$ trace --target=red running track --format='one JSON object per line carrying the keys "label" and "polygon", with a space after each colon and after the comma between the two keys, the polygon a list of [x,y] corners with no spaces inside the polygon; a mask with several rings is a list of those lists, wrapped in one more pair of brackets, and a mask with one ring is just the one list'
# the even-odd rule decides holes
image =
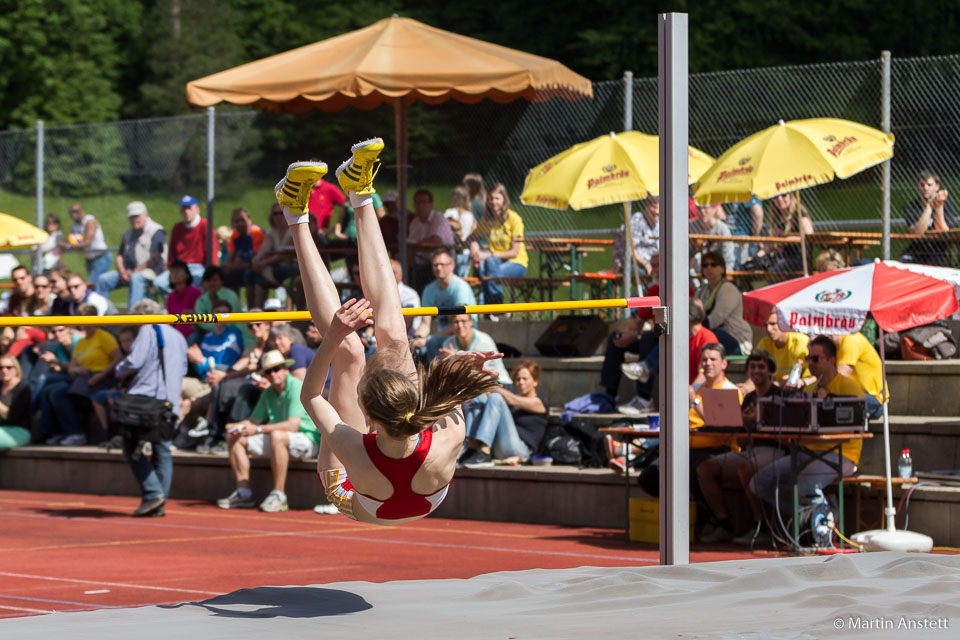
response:
{"label": "red running track", "polygon": [[[136,519],[128,516],[140,500],[121,497],[0,490],[0,618],[202,600],[239,589],[271,585],[305,585],[357,580],[379,582],[398,580],[467,578],[484,573],[515,570],[571,568],[581,566],[632,566],[657,565],[659,555],[656,546],[625,543],[622,530],[583,528],[430,518],[388,529],[356,522],[339,515],[318,515],[308,510],[269,515],[255,510],[224,511],[211,504],[184,500],[167,502],[167,517]],[[759,556],[731,546],[691,552],[691,561],[699,562]]]}

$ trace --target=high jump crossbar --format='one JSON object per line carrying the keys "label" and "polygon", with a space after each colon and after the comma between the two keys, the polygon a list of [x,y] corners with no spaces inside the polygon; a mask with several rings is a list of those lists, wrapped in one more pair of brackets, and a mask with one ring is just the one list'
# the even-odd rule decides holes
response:
{"label": "high jump crossbar", "polygon": [[[232,323],[266,321],[308,321],[312,319],[309,311],[279,311],[272,312],[205,314],[191,313],[144,315],[73,316],[0,317],[0,327],[39,326],[88,326],[166,324]],[[401,311],[405,317],[418,316],[449,316],[463,314],[493,314],[616,308],[643,308],[660,306],[660,298],[656,296],[608,299],[471,305],[462,306],[405,308]]]}

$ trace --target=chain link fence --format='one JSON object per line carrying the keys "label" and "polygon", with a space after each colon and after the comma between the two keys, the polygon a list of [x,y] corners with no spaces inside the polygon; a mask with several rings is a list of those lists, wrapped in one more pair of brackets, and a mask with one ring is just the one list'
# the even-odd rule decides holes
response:
{"label": "chain link fence", "polygon": [[[413,105],[409,115],[410,145],[409,194],[422,187],[433,189],[437,210],[447,208],[450,190],[469,172],[482,173],[488,186],[503,181],[530,234],[613,235],[623,219],[621,206],[562,212],[521,205],[519,196],[529,168],[581,141],[624,129],[625,84],[621,80],[594,83],[594,100],[463,104]],[[42,213],[56,213],[69,229],[68,204],[77,200],[103,223],[108,245],[116,246],[127,226],[125,204],[143,199],[154,218],[169,229],[179,218],[176,202],[187,192],[206,202],[208,114],[131,121],[44,128]],[[690,75],[690,144],[716,157],[740,139],[782,120],[834,116],[881,128],[884,84],[881,59],[871,61],[768,68]],[[316,153],[334,167],[342,154],[312,151],[311,141],[322,138],[325,148],[341,150],[360,137],[392,126],[392,113],[387,109],[294,117],[225,108],[217,109],[214,119],[214,224],[229,224],[230,211],[243,205],[258,224],[265,225],[274,184],[287,162],[307,158],[291,156],[291,147],[306,155]],[[955,106],[960,96],[960,56],[892,60],[890,85],[891,127],[897,138],[891,167],[892,258],[908,250],[925,256],[952,249],[953,244],[901,237],[911,232],[901,213],[917,195],[917,177],[923,169],[938,174],[943,189],[960,194],[960,112]],[[855,176],[801,191],[800,200],[810,211],[816,230],[881,232],[883,171],[877,166]],[[0,210],[34,222],[37,215],[37,129],[0,132]],[[647,78],[633,81],[633,128],[648,133],[657,132],[657,79]],[[395,163],[387,156],[378,181],[383,192],[396,182]],[[610,253],[588,255],[583,266],[590,271],[611,268]],[[868,241],[861,248],[864,259],[881,255],[880,244]],[[946,224],[956,227],[951,199],[946,206]],[[67,256],[68,267],[79,268],[78,257]]]}

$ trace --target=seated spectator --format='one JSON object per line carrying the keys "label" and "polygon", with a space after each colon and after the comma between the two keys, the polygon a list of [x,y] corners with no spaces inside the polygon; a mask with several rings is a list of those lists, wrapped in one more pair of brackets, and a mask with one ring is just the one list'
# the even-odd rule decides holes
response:
{"label": "seated spectator", "polygon": [[31,419],[30,388],[23,378],[20,366],[16,359],[9,355],[1,355],[0,360],[0,450],[29,445],[31,436],[29,427]]}
{"label": "seated spectator", "polygon": [[[269,350],[267,345],[270,337],[271,323],[267,321],[248,322],[249,329],[257,342],[246,350],[229,369],[215,368],[207,372],[205,382],[212,390],[207,403],[204,417],[198,418],[195,424],[185,435],[193,439],[202,439],[196,446],[197,453],[227,454],[226,445],[221,443],[226,439],[226,424],[239,421],[250,415],[262,390],[268,386],[268,381],[259,376],[251,377],[260,367],[260,361],[265,351]],[[189,448],[193,443],[182,438],[176,447],[182,449]],[[260,313],[262,309],[252,308],[250,313]]]}
{"label": "seated spectator", "polygon": [[[468,283],[454,274],[454,259],[451,249],[442,248],[434,251],[431,257],[431,266],[435,279],[423,290],[422,301],[423,306],[447,307],[476,305],[476,299],[472,289]],[[414,333],[414,338],[411,342],[411,349],[419,349],[427,364],[434,358],[443,344],[454,331],[449,316],[438,316],[435,324],[431,316],[424,316]]]}
{"label": "seated spectator", "polygon": [[[484,352],[488,351],[499,352],[496,343],[489,334],[474,328],[474,322],[470,314],[459,314],[451,317],[451,325],[453,329],[453,335],[446,338],[440,349],[439,356],[447,357],[459,351],[479,351]],[[498,374],[498,380],[503,386],[513,383],[503,363],[501,358],[487,362],[485,366]]]}
{"label": "seated spectator", "polygon": [[[722,434],[702,434],[697,432],[705,423],[700,392],[704,389],[737,389],[735,385],[724,376],[727,365],[726,354],[722,344],[715,342],[703,345],[700,355],[699,365],[703,372],[704,382],[692,384],[689,388],[690,404],[689,420],[690,428],[689,459],[690,486],[691,494],[701,501],[703,497],[700,491],[697,474],[698,465],[711,457],[728,451],[729,437]],[[642,470],[638,479],[641,488],[652,496],[659,496],[659,460],[649,465]]]}
{"label": "seated spectator", "polygon": [[[807,360],[811,374],[816,378],[816,382],[806,387],[805,392],[809,395],[822,398],[829,396],[841,396],[864,397],[863,391],[854,380],[839,373],[837,369],[837,347],[831,339],[825,336],[818,336],[809,342],[809,353]],[[826,440],[822,442],[808,444],[797,453],[796,466],[799,471],[796,482],[798,495],[802,501],[815,495],[815,487],[826,487],[838,478],[837,470],[822,460],[814,459],[808,451],[825,451],[837,446],[837,440]],[[750,482],[750,490],[766,503],[775,504],[775,496],[779,495],[779,508],[785,511],[792,508],[792,492],[783,489],[791,481],[791,457],[787,456],[759,469]],[[862,439],[855,439],[843,443],[841,464],[843,477],[854,475],[859,464],[862,448]]]}
{"label": "seated spectator", "polygon": [[228,441],[231,467],[237,487],[228,497],[218,500],[217,505],[222,508],[252,508],[255,504],[250,487],[249,472],[249,456],[269,457],[273,478],[273,489],[259,505],[260,510],[267,512],[288,511],[285,483],[290,458],[299,459],[316,456],[319,450],[320,434],[300,401],[302,381],[290,374],[289,367],[294,363],[275,350],[264,354],[259,374],[268,380],[270,385],[261,395],[250,417],[244,420],[227,425]]}
{"label": "seated spectator", "polygon": [[451,191],[450,206],[443,214],[448,221],[454,234],[456,250],[455,254],[456,274],[461,277],[466,277],[472,265],[469,249],[467,242],[476,225],[476,219],[470,207],[469,195],[465,187],[456,187]]}
{"label": "seated spectator", "polygon": [[111,266],[111,255],[106,244],[103,233],[102,226],[93,215],[86,213],[78,201],[69,206],[69,214],[72,220],[70,236],[59,243],[58,248],[62,251],[81,251],[84,257],[87,274],[87,281],[96,286],[101,274],[109,270]]}
{"label": "seated spectator", "polygon": [[462,180],[463,186],[467,191],[471,209],[475,221],[483,217],[487,200],[487,194],[484,185],[483,177],[477,173],[469,173],[464,175]]}
{"label": "seated spectator", "polygon": [[302,336],[297,340],[297,330],[289,324],[275,324],[270,330],[270,340],[272,348],[280,352],[283,357],[292,361],[287,367],[291,375],[300,380],[304,379],[307,370],[314,356],[314,351],[302,344]]}
{"label": "seated spectator", "polygon": [[[759,236],[764,234],[764,214],[762,201],[752,194],[750,200],[746,202],[732,203],[727,221],[733,236]],[[755,257],[760,250],[760,245],[753,243],[742,243],[734,246],[735,260],[730,266],[734,269],[739,269],[741,265]]]}
{"label": "seated spectator", "polygon": [[[285,221],[282,208],[278,204],[274,204],[270,211],[269,224],[262,244],[252,262],[253,268],[258,276],[257,291],[250,305],[259,307],[266,300],[269,289],[279,287],[289,278],[299,273],[289,228]],[[316,220],[312,216],[311,221]]]}
{"label": "seated spectator", "polygon": [[27,306],[30,299],[35,293],[33,278],[25,266],[17,266],[11,272],[11,277],[14,286],[12,290],[5,292],[0,302],[0,314],[21,317],[29,315]]}
{"label": "seated spectator", "polygon": [[109,299],[110,291],[120,286],[128,285],[128,309],[145,297],[148,288],[165,267],[167,250],[166,241],[166,232],[160,224],[151,219],[145,204],[139,201],[132,201],[126,207],[129,228],[124,231],[121,241],[120,250],[115,261],[115,269],[102,274],[96,284],[97,293]]}
{"label": "seated spectator", "polygon": [[503,460],[513,457],[526,460],[536,451],[546,430],[549,415],[549,402],[538,391],[541,369],[534,360],[523,360],[515,366],[511,375],[513,384],[498,388],[493,392],[479,396],[465,404],[463,408],[466,422],[467,447],[457,464],[469,468],[493,467],[493,459]]}
{"label": "seated spectator", "polygon": [[[402,279],[402,268],[400,262],[391,258],[391,264],[397,284],[399,292],[401,305],[404,308],[417,308],[421,307],[421,299],[419,295],[415,290],[404,283]],[[423,316],[406,316],[405,320],[407,327],[407,335],[412,338],[415,337],[417,331],[422,324]],[[315,325],[310,325],[315,328]]]}
{"label": "seated spectator", "polygon": [[844,268],[846,265],[841,253],[835,249],[825,249],[818,254],[816,261],[815,272],[821,273]]}
{"label": "seated spectator", "polygon": [[[128,380],[125,384],[130,394],[152,397],[170,402],[175,413],[183,379],[187,369],[186,356],[187,346],[182,334],[169,325],[141,325],[137,330],[130,352],[117,366],[117,375]],[[136,455],[139,443],[123,441],[123,454],[140,486],[142,501],[132,515],[136,517],[164,516],[164,502],[169,496],[173,472],[170,441],[152,442],[150,455]],[[130,310],[135,314],[149,315],[162,313],[162,306],[153,300],[143,299]]]}
{"label": "seated spectator", "polygon": [[[203,276],[207,260],[209,255],[211,264],[217,264],[218,259],[217,248],[217,239],[215,235],[208,239],[207,220],[200,215],[199,202],[192,195],[184,195],[179,202],[180,213],[184,220],[175,224],[170,235],[167,263],[168,267],[176,260],[181,260],[186,263],[195,281]],[[169,271],[158,275],[154,281],[154,285],[163,297],[170,293]]]}
{"label": "seated spectator", "polygon": [[752,348],[752,329],[743,317],[742,295],[737,286],[726,278],[726,263],[720,253],[711,251],[703,254],[701,261],[701,273],[703,277],[703,284],[696,294],[703,304],[706,314],[703,325],[713,331],[728,354],[737,355],[750,352]]}
{"label": "seated spectator", "polygon": [[27,315],[34,316],[42,316],[51,315],[52,304],[58,298],[52,291],[52,285],[50,279],[47,275],[40,274],[34,280],[34,295],[28,299],[26,309]]}
{"label": "seated spectator", "polygon": [[412,267],[410,271],[410,280],[415,289],[422,291],[430,280],[431,266],[431,253],[434,247],[442,246],[451,248],[455,245],[454,234],[447,219],[433,208],[434,201],[432,193],[425,189],[420,189],[414,195],[415,216],[408,220],[407,243],[417,246],[412,253]]}
{"label": "seated spectator", "polygon": [[[878,352],[862,333],[858,332],[853,334],[828,336],[837,347],[836,361],[838,373],[855,381],[864,393],[868,417],[872,419],[879,419],[883,413],[883,388],[882,365]],[[890,396],[889,385],[886,389],[888,403]]]}
{"label": "seated spectator", "polygon": [[[698,209],[699,213],[698,219],[689,223],[689,233],[694,234],[702,234],[716,236],[732,236],[731,230],[723,220],[724,215],[721,203],[701,205]],[[734,243],[728,240],[708,241],[702,240],[692,242],[693,247],[691,253],[702,252],[719,253],[725,265],[733,265],[735,262]]]}
{"label": "seated spectator", "polygon": [[[703,461],[696,469],[700,489],[716,523],[712,531],[702,534],[699,541],[706,543],[726,542],[732,540],[738,544],[751,545],[761,545],[770,543],[770,532],[766,529],[761,502],[750,489],[750,481],[757,470],[783,457],[784,451],[776,446],[771,446],[764,441],[749,441],[743,450],[723,453]],[[756,349],[747,358],[747,373],[755,389],[744,397],[741,407],[744,427],[751,431],[757,422],[759,398],[781,394],[781,388],[773,382],[773,374],[776,368],[776,363],[770,354]],[[724,501],[723,490],[725,486],[742,486],[748,500],[755,524],[743,535],[734,537],[730,513]]]}
{"label": "seated spectator", "polygon": [[48,238],[39,247],[40,253],[40,257],[43,273],[49,273],[51,269],[62,268],[60,244],[63,240],[62,225],[61,221],[58,215],[54,213],[48,213],[45,218],[44,225],[44,229],[48,234]]}
{"label": "seated spectator", "polygon": [[[223,286],[224,281],[221,269],[215,266],[210,266],[203,272],[202,281],[203,294],[197,300],[195,306],[195,312],[199,314],[206,314],[213,313],[213,307],[216,301],[223,300],[229,304],[229,312],[242,312],[242,308],[240,300],[236,293],[230,289]],[[195,325],[195,330],[203,334],[211,332],[217,323],[202,323]],[[243,344],[248,347],[253,341],[245,326],[240,326],[240,332],[244,340]]]}
{"label": "seated spectator", "polygon": [[[470,254],[478,277],[482,278],[481,304],[499,304],[503,302],[502,285],[492,280],[501,277],[524,277],[527,271],[528,257],[524,244],[524,224],[519,214],[510,208],[510,202],[506,188],[502,183],[498,183],[488,192],[487,208],[483,217],[479,220],[469,240]],[[487,242],[487,251],[481,248],[478,241],[485,238]]]}
{"label": "seated spectator", "polygon": [[79,308],[84,305],[88,305],[92,306],[98,316],[109,315],[114,315],[119,313],[113,303],[103,296],[88,288],[82,277],[76,274],[71,274],[67,281],[67,286],[70,293],[71,299],[69,307],[69,315],[80,315]]}
{"label": "seated spectator", "polygon": [[[112,388],[101,389],[92,393],[89,397],[94,413],[104,431],[108,431],[108,424],[107,407],[108,401],[124,392],[119,382],[115,379]],[[122,356],[125,357],[129,355],[138,332],[138,326],[125,326],[120,329],[116,335]]]}
{"label": "seated spectator", "polygon": [[[94,325],[83,325],[81,329],[84,337],[75,343],[67,371],[71,378],[48,384],[46,392],[41,396],[41,433],[46,437],[45,442],[50,445],[77,446],[85,445],[87,441],[83,428],[80,424],[77,415],[81,410],[90,408],[90,398],[95,392],[112,387],[115,383],[113,371],[123,356],[116,338],[108,332]],[[96,308],[89,304],[82,304],[77,313],[83,316],[96,316]]]}
{"label": "seated spectator", "polygon": [[[929,231],[942,231],[956,227],[956,215],[946,189],[942,189],[939,176],[931,171],[925,170],[918,175],[918,197],[907,204],[903,211],[903,217],[910,233],[923,236]],[[927,237],[912,241],[901,255],[900,261],[950,267],[952,260],[951,241],[934,241]]]}
{"label": "seated spectator", "polygon": [[[649,195],[643,203],[643,210],[635,212],[631,215],[630,222],[633,244],[632,263],[644,273],[654,278],[658,277],[658,270],[652,265],[652,256],[659,251],[659,236],[660,200],[658,196]],[[621,225],[619,234],[615,237],[614,252],[614,270],[618,273],[622,273],[623,269],[625,252],[625,227]]]}
{"label": "seated spectator", "polygon": [[[166,311],[171,314],[180,314],[194,312],[197,302],[203,293],[199,288],[193,285],[193,277],[186,263],[181,260],[176,260],[169,265],[169,281],[173,290],[166,296]],[[195,325],[182,323],[171,325],[177,330],[190,342],[190,337],[195,329]],[[202,334],[198,333],[193,341],[199,340]]]}
{"label": "seated spectator", "polygon": [[41,397],[46,391],[47,383],[69,380],[67,368],[72,356],[75,344],[82,338],[82,334],[71,327],[61,326],[54,326],[50,328],[51,339],[34,348],[37,355],[37,361],[31,371],[29,382],[31,389],[31,406],[35,408],[41,407]]}
{"label": "seated spectator", "polygon": [[[771,235],[775,237],[797,237],[808,235],[814,232],[813,226],[807,208],[800,202],[798,192],[788,192],[776,196],[769,201],[769,223]],[[767,253],[774,255],[776,259],[770,271],[774,272],[801,271],[803,267],[800,244],[772,244]]]}
{"label": "seated spectator", "polygon": [[264,240],[264,233],[261,227],[253,223],[246,209],[239,207],[232,212],[231,222],[233,230],[229,243],[227,259],[220,265],[226,286],[238,293],[241,286],[246,287],[247,300],[254,306],[261,306],[255,298],[254,287],[257,279],[253,267],[253,259],[259,250]]}
{"label": "seated spectator", "polygon": [[[226,322],[214,323],[214,330],[204,335],[199,344],[189,347],[187,351],[188,362],[192,365],[191,369],[200,379],[204,379],[209,371],[216,369],[227,370],[239,359],[244,350],[242,336],[237,328]],[[228,301],[219,300],[213,304],[212,313],[229,313],[230,309]]]}
{"label": "seated spectator", "polygon": [[218,252],[219,264],[223,264],[226,259],[229,252],[229,244],[233,231],[231,228],[225,225],[222,225],[216,228],[216,236],[218,244]]}
{"label": "seated spectator", "polygon": [[[786,381],[790,371],[794,365],[800,362],[804,365],[803,375],[804,379],[808,379],[810,373],[806,366],[809,339],[807,335],[795,332],[785,332],[780,329],[777,315],[774,311],[769,316],[764,326],[766,336],[760,340],[755,349],[770,353],[776,364],[776,370],[773,377],[775,382],[781,383]],[[754,390],[752,382],[749,380],[740,387],[742,393],[749,393]]]}
{"label": "seated spectator", "polygon": [[[651,392],[652,388],[651,376],[659,372],[659,341],[653,332],[643,332],[636,347],[641,361],[621,364],[620,369],[629,379],[638,381],[638,395],[628,404],[619,406],[618,410],[626,415],[637,415],[652,408]],[[702,347],[707,344],[718,342],[716,335],[703,325],[705,314],[702,302],[697,298],[692,298],[689,307],[689,380],[692,385],[697,378]],[[614,340],[608,343],[608,351],[601,374],[601,385],[615,398],[620,380],[612,371],[616,358],[623,359],[623,353],[616,353],[616,349],[630,349],[634,346],[618,347]],[[627,341],[620,339],[621,344]]]}
{"label": "seated spectator", "polygon": [[70,306],[72,299],[67,283],[67,279],[72,275],[70,271],[66,269],[54,269],[50,271],[49,276],[53,294],[55,298],[52,302],[49,315],[56,316],[61,316],[70,315]]}

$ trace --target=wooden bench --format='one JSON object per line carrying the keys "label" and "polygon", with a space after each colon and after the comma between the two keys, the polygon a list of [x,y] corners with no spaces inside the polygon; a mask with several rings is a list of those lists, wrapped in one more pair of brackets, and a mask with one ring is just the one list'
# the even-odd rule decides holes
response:
{"label": "wooden bench", "polygon": [[[865,530],[868,526],[862,517],[861,509],[862,491],[868,490],[876,494],[878,499],[880,516],[877,528],[884,528],[885,524],[884,510],[885,506],[886,477],[878,475],[857,475],[859,476],[843,477],[843,483],[854,486],[855,506],[855,526],[857,531]],[[915,477],[909,478],[891,477],[891,484],[896,488],[908,484],[916,484],[919,480]]]}

